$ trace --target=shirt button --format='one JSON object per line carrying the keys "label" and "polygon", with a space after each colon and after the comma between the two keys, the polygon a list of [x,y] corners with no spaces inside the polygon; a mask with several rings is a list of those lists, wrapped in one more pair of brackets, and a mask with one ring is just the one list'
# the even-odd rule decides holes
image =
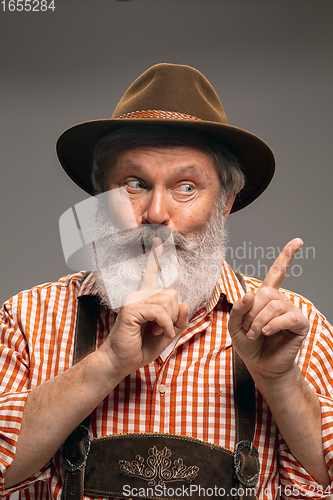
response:
{"label": "shirt button", "polygon": [[160,384],[158,387],[158,391],[159,391],[161,395],[165,395],[164,394],[166,391],[166,386],[164,384]]}

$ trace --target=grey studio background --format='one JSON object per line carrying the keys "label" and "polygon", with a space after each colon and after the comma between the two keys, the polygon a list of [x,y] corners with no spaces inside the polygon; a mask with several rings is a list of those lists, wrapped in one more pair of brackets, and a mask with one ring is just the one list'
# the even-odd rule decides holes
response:
{"label": "grey studio background", "polygon": [[55,0],[56,9],[43,12],[4,11],[0,3],[1,71],[0,155],[1,159],[1,269],[0,302],[23,289],[58,278],[71,272],[66,266],[62,252],[58,226],[60,216],[69,208],[88,196],[63,173],[55,153],[56,138],[67,128],[81,121],[109,117],[125,90],[138,75],[157,62],[183,63],[196,67],[210,80],[220,97],[230,123],[255,133],[269,144],[276,154],[277,168],[275,178],[264,194],[250,206],[229,218],[230,236],[228,259],[233,267],[262,279],[275,254],[291,237],[300,236],[304,241],[304,248],[283,286],[308,296],[331,321],[333,276],[332,269],[332,131],[333,37],[332,26],[333,2],[329,0],[66,0]]}
{"label": "grey studio background", "polygon": [[0,81],[1,235],[1,265],[0,302],[23,289],[58,278],[71,272],[66,266],[62,252],[58,226],[59,218],[69,208],[88,196],[70,181],[58,163],[55,152],[55,140],[66,128],[81,121],[109,117],[124,91],[139,74],[157,62],[183,63],[196,67],[211,81],[221,99],[230,123],[256,133],[271,146],[276,155],[277,171],[272,183],[263,195],[250,206],[229,218],[230,236],[229,262],[232,266],[263,279],[265,275],[265,267],[272,263],[274,255],[291,237],[300,236],[304,241],[304,250],[300,259],[294,261],[291,276],[285,279],[284,286],[307,296],[332,322],[332,165],[333,1],[327,0],[55,0],[56,9],[43,12],[4,12],[0,3],[1,77]]}

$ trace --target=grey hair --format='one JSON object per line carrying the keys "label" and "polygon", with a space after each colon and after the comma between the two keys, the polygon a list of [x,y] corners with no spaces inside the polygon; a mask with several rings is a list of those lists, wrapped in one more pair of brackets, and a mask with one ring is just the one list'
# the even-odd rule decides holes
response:
{"label": "grey hair", "polygon": [[188,146],[193,147],[210,155],[219,175],[221,189],[226,198],[233,194],[238,194],[245,185],[245,177],[240,165],[235,155],[226,148],[218,137],[188,128],[159,125],[142,124],[119,128],[113,131],[101,138],[95,147],[93,155],[93,160],[92,181],[97,195],[105,190],[104,186],[106,174],[106,169],[116,165],[119,155],[126,150],[142,147],[149,147]]}

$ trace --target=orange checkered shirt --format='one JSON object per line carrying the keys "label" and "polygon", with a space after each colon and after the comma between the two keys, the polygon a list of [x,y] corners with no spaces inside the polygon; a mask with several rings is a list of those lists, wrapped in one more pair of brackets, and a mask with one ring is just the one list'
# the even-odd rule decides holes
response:
{"label": "orange checkered shirt", "polygon": [[[235,416],[233,398],[231,340],[227,327],[230,306],[244,293],[228,264],[224,262],[218,283],[208,309],[198,311],[181,337],[152,363],[126,377],[93,412],[90,425],[90,433],[94,437],[131,432],[161,432],[191,436],[233,450],[235,446]],[[70,367],[72,363],[77,296],[98,294],[93,274],[81,284],[82,272],[61,278],[58,282],[45,284],[20,293],[5,303],[0,315],[0,356],[1,378],[0,415],[0,496],[20,490],[20,498],[45,500],[61,498],[62,479],[64,472],[59,451],[43,469],[20,485],[3,493],[3,475],[15,455],[15,449],[20,427],[25,400],[31,389]],[[259,452],[261,467],[258,494],[259,499],[288,498],[323,498],[328,497],[296,460],[279,434],[269,409],[257,390],[257,414],[254,444]],[[283,291],[311,322],[311,329],[302,346],[297,359],[304,377],[317,395],[322,407],[322,433],[323,447],[328,470],[333,476],[333,328],[309,301],[294,293]],[[104,342],[114,322],[115,316],[111,310],[100,307],[98,321],[97,348]],[[257,280],[245,277],[246,287],[254,292],[262,284]]]}

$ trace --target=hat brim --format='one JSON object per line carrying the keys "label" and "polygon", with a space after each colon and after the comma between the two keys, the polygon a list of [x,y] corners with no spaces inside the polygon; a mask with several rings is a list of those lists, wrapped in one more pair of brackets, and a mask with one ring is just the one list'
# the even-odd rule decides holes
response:
{"label": "hat brim", "polygon": [[266,189],[274,174],[275,164],[273,152],[265,142],[255,135],[242,129],[225,124],[200,120],[154,119],[130,118],[132,119],[104,119],[84,122],[67,129],[58,139],[56,148],[58,157],[62,166],[71,179],[86,192],[92,195],[96,194],[91,180],[93,152],[98,141],[105,135],[113,130],[131,125],[148,124],[183,127],[190,128],[212,134],[220,138],[222,143],[236,156],[244,172],[246,181],[245,186],[236,198],[231,212],[235,212],[245,207],[251,203]]}

